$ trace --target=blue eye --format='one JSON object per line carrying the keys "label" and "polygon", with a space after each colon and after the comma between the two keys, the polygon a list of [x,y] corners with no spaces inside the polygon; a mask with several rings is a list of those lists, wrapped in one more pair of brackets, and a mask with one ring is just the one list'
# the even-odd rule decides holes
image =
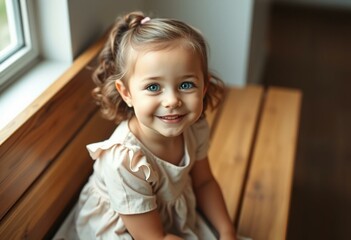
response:
{"label": "blue eye", "polygon": [[160,86],[157,84],[150,84],[146,89],[152,92],[156,92],[160,90]]}
{"label": "blue eye", "polygon": [[181,82],[180,89],[190,89],[195,87],[194,83],[190,82],[183,82],[182,84]]}

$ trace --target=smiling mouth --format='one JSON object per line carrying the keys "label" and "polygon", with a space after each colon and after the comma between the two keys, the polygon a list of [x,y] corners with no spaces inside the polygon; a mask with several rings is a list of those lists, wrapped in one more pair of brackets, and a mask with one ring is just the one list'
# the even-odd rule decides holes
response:
{"label": "smiling mouth", "polygon": [[168,115],[164,116],[158,116],[158,118],[159,118],[166,121],[176,121],[181,119],[186,115]]}

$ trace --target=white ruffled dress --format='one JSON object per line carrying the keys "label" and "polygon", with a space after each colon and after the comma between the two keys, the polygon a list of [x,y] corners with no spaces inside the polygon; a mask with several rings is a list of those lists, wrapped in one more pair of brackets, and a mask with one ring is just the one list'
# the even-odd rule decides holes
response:
{"label": "white ruffled dress", "polygon": [[151,153],[133,134],[129,129],[127,121],[121,122],[111,137],[105,141],[91,144],[87,146],[91,157],[95,160],[93,173],[80,195],[76,217],[76,231],[81,239],[132,239],[119,214],[141,214],[158,208],[165,231],[190,240],[195,239],[215,239],[212,233],[196,211],[196,203],[189,173],[195,161],[206,157],[208,148],[209,128],[205,119],[201,119],[184,132],[185,154],[181,163],[177,166],[160,159]]}

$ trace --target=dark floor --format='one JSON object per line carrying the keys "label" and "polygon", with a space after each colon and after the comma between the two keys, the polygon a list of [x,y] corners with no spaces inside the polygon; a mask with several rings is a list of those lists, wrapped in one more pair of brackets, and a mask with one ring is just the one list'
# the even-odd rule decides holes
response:
{"label": "dark floor", "polygon": [[293,188],[287,240],[318,239],[338,240],[351,239],[351,10],[321,9],[289,5],[274,5],[271,12],[270,33],[270,54],[264,75],[264,83],[270,85],[286,86],[300,88],[303,92],[303,100]]}

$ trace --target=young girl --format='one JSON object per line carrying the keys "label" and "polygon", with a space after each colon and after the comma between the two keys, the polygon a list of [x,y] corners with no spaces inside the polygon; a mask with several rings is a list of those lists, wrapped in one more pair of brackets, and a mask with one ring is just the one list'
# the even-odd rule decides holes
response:
{"label": "young girl", "polygon": [[111,32],[109,38],[100,55],[98,68],[94,72],[93,79],[97,86],[94,90],[93,94],[105,117],[118,122],[118,127],[108,140],[86,146],[95,162],[93,173],[80,195],[76,220],[76,229],[81,239],[214,239],[210,229],[197,213],[197,208],[217,231],[220,239],[236,239],[233,226],[227,212],[220,189],[210,170],[207,154],[209,142],[209,128],[206,122],[204,113],[207,106],[216,106],[223,90],[220,80],[212,76],[208,70],[206,44],[201,34],[193,28],[177,20],[165,19],[151,19],[138,12],[133,12],[117,20]]}

